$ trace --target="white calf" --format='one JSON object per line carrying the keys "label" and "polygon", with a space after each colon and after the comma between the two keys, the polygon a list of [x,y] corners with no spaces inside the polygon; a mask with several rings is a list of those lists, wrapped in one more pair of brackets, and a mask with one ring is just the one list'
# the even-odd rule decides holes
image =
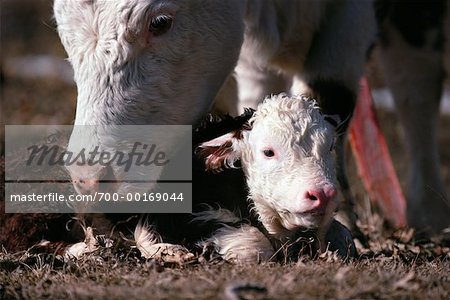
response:
{"label": "white calf", "polygon": [[[267,99],[259,105],[247,128],[229,133],[200,145],[200,154],[206,158],[206,167],[214,172],[226,167],[234,167],[236,161],[239,160],[246,176],[249,193],[249,200],[259,220],[267,232],[268,237],[251,225],[244,225],[237,228],[228,226],[219,229],[210,239],[217,247],[219,252],[227,259],[236,259],[240,261],[255,261],[259,259],[268,259],[275,251],[268,238],[273,238],[283,242],[296,235],[302,230],[316,230],[321,244],[325,246],[324,237],[338,204],[333,150],[334,140],[334,128],[325,120],[318,107],[316,102],[304,97],[287,97],[284,93]],[[223,212],[212,211],[199,213],[197,220],[223,219]]]}

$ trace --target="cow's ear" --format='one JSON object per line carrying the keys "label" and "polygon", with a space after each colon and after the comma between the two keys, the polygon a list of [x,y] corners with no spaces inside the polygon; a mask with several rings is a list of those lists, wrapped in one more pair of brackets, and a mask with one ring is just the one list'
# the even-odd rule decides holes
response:
{"label": "cow's ear", "polygon": [[231,168],[235,167],[234,164],[240,157],[240,152],[237,146],[238,140],[236,137],[236,133],[228,133],[211,140],[203,143],[198,146],[195,152],[198,157],[202,158],[205,162],[205,166],[207,171],[217,172],[221,172],[225,168]]}

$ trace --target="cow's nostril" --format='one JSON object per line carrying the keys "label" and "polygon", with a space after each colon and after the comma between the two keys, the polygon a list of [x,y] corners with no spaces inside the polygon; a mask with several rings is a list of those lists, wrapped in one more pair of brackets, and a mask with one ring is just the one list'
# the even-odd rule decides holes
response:
{"label": "cow's nostril", "polygon": [[77,188],[78,192],[85,193],[94,192],[96,191],[98,187],[99,181],[97,178],[92,178],[94,179],[81,179],[73,180],[73,183],[76,188]]}
{"label": "cow's nostril", "polygon": [[96,192],[102,192],[106,193],[118,190],[119,182],[116,178],[113,168],[110,166],[101,166],[101,169],[97,166],[70,166],[69,171],[72,181],[72,183],[77,193],[82,194],[93,194]]}
{"label": "cow's nostril", "polygon": [[99,186],[104,179],[105,176],[108,172],[107,168],[100,166],[71,166],[68,168],[71,178],[72,178],[72,182],[77,192],[81,194],[91,194],[99,191]]}

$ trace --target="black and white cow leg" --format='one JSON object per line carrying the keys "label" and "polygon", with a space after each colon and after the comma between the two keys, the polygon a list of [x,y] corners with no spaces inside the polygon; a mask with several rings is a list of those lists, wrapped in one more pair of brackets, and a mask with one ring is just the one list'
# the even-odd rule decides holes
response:
{"label": "black and white cow leg", "polygon": [[[443,14],[445,10],[445,2],[441,1],[420,2],[416,8],[414,3],[404,3],[400,2],[386,7],[380,6],[378,13],[381,34],[380,51],[381,64],[385,72],[387,83],[393,94],[399,117],[404,133],[410,161],[409,166],[408,209],[407,213],[409,226],[436,231],[450,225],[450,206],[443,181],[440,176],[439,153],[437,139],[437,131],[440,101],[442,94],[444,73],[443,66]],[[413,29],[406,24],[414,24]]]}

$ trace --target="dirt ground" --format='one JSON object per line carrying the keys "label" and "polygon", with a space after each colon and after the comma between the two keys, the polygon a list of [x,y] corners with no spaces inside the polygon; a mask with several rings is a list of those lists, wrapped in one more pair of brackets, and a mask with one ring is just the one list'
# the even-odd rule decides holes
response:
{"label": "dirt ground", "polygon": [[[367,198],[352,161],[349,161],[353,191],[360,204],[361,227],[370,236],[370,248],[360,250],[360,258],[349,262],[338,261],[330,254],[315,259],[305,258],[287,265],[274,264],[236,266],[223,262],[206,263],[198,262],[174,266],[167,266],[155,261],[142,259],[135,249],[115,251],[104,249],[77,261],[64,259],[54,254],[33,254],[29,252],[12,253],[0,248],[0,299],[167,299],[218,299],[326,299],[450,299],[450,256],[448,240],[422,240],[409,231],[394,232],[383,229],[383,220],[375,213],[377,209],[367,205]],[[59,42],[51,16],[51,0],[3,0],[1,4],[1,56],[0,60],[1,112],[1,124],[69,124],[73,123],[76,101],[76,87],[53,72],[45,76],[25,77],[11,65],[11,59],[42,55],[64,58],[65,54]],[[378,114],[401,184],[405,187],[407,159],[403,146],[401,130],[394,113],[379,109]],[[441,160],[441,170],[450,196],[450,116],[442,116],[439,125],[439,140]],[[0,131],[2,151],[4,140]]]}
{"label": "dirt ground", "polygon": [[59,264],[53,261],[46,263],[44,259],[31,262],[11,262],[0,256],[4,270],[0,274],[0,281],[3,285],[0,289],[0,298],[5,299],[233,299],[448,299],[450,295],[449,259],[435,259],[431,261],[415,261],[406,263],[397,258],[383,256],[346,263],[323,260],[304,261],[288,265],[272,264],[237,266],[224,263],[192,265],[181,268],[163,268],[151,261],[144,261],[132,258],[122,260],[117,258],[107,259],[90,258],[74,263]]}

